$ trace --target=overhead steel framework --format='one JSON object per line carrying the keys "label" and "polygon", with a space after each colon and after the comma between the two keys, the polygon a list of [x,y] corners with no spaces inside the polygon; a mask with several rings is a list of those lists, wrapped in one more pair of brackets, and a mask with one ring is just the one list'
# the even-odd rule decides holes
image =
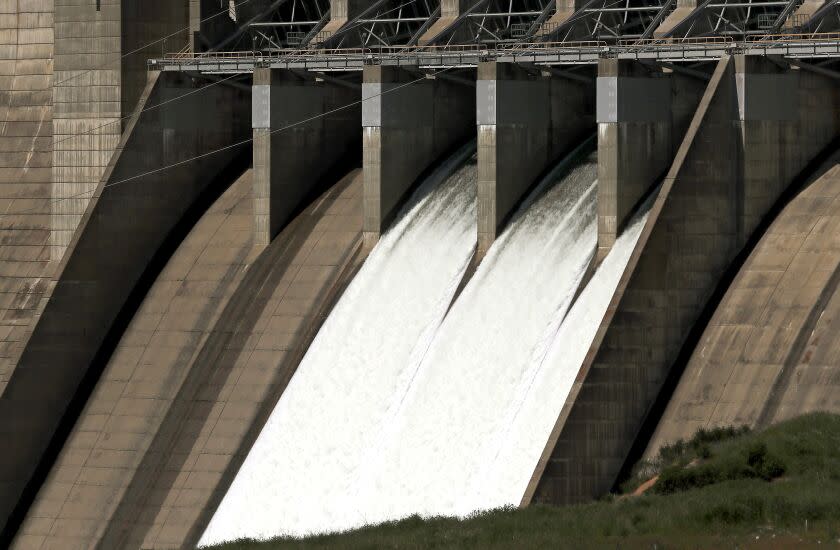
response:
{"label": "overhead steel framework", "polygon": [[[308,59],[313,55],[340,56],[339,51],[387,50],[391,48],[430,48],[449,49],[463,47],[492,51],[508,51],[534,44],[550,44],[564,51],[574,51],[582,43],[595,43],[620,49],[635,44],[641,46],[656,44],[672,50],[677,58],[689,49],[672,41],[692,38],[721,39],[734,41],[759,40],[784,34],[802,34],[806,39],[840,29],[840,0],[235,0],[195,0],[203,5],[210,3],[217,9],[229,1],[229,21],[207,30],[191,51],[180,52],[181,56],[220,58],[230,52],[250,52],[245,56],[288,56]],[[169,61],[159,59],[159,66],[165,66]]]}
{"label": "overhead steel framework", "polygon": [[692,36],[727,36],[742,37],[756,35],[776,34],[781,31],[799,32],[804,22],[797,17],[796,10],[801,5],[801,0],[705,0],[700,2],[690,15],[678,23],[663,36],[681,37]]}

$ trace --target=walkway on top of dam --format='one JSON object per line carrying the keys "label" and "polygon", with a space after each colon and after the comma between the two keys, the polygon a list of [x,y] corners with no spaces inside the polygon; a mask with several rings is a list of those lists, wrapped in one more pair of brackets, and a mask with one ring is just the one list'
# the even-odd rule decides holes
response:
{"label": "walkway on top of dam", "polygon": [[751,37],[742,42],[725,37],[631,40],[611,44],[601,41],[579,42],[547,42],[488,45],[484,44],[471,44],[447,46],[399,46],[339,49],[303,49],[268,52],[248,51],[169,54],[162,58],[149,60],[149,68],[153,70],[200,72],[205,73],[235,73],[252,72],[255,67],[263,67],[328,71],[359,71],[366,65],[407,66],[439,68],[475,67],[479,62],[490,61],[547,65],[562,64],[596,64],[601,57],[672,62],[717,60],[723,56],[737,53],[794,58],[825,58],[840,57],[840,33],[800,35],[766,35]]}

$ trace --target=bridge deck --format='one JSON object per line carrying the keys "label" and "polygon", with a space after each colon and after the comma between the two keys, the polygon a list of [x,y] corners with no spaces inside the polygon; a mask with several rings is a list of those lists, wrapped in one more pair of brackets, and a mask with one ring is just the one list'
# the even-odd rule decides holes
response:
{"label": "bridge deck", "polygon": [[674,62],[715,60],[726,54],[741,53],[759,55],[774,55],[792,58],[823,58],[840,57],[840,33],[822,35],[786,35],[753,37],[744,41],[737,41],[723,37],[678,39],[636,40],[610,44],[599,42],[528,43],[496,46],[476,45],[364,48],[325,50],[310,49],[277,51],[272,53],[243,51],[200,54],[175,54],[149,61],[149,68],[156,70],[213,73],[251,73],[255,67],[302,69],[322,71],[359,71],[366,65],[410,66],[428,68],[441,68],[474,67],[481,61],[497,61],[546,65],[567,64],[596,64],[599,58],[607,57]]}

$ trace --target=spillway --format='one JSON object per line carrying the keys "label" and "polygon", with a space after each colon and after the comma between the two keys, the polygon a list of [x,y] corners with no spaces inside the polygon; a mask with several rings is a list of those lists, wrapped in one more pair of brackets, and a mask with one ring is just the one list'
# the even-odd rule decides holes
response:
{"label": "spillway", "polygon": [[647,220],[650,209],[659,191],[655,190],[641,205],[566,315],[551,341],[545,356],[533,367],[527,389],[519,396],[519,405],[509,418],[497,453],[488,469],[496,475],[490,486],[509,487],[511,504],[519,504],[557,418],[565,403],[577,375],[594,339]]}
{"label": "spillway", "polygon": [[519,504],[548,437],[596,333],[643,228],[655,193],[643,204],[572,306],[572,300],[595,249],[595,167],[590,157],[524,211],[494,246],[439,330],[389,431],[383,435],[381,448],[369,452],[368,476],[358,497],[377,521],[402,517],[412,514],[466,516],[477,511]]}
{"label": "spillway", "polygon": [[477,511],[518,504],[644,224],[648,205],[633,220],[575,301],[596,247],[597,160],[594,154],[559,165],[534,191],[493,246],[448,313],[447,308],[466,269],[474,243],[475,169],[469,162],[440,185],[430,180],[419,190],[392,230],[385,234],[319,333],[202,538],[201,545],[243,537],[293,536],[338,531],[416,514],[464,516]]}
{"label": "spillway", "polygon": [[367,450],[373,446],[395,395],[403,393],[414,371],[410,367],[422,355],[445,314],[470,259],[475,243],[476,173],[473,144],[462,148],[432,173],[411,198],[393,227],[385,233],[320,330],[201,539],[201,546],[245,536],[264,537],[282,534],[296,535],[352,527],[366,522],[365,505],[349,497]]}
{"label": "spillway", "polygon": [[524,487],[509,485],[506,473],[512,470],[527,478],[532,468],[522,463],[494,464],[494,458],[506,444],[507,427],[529,386],[534,366],[539,364],[570,305],[596,247],[597,160],[594,153],[548,177],[529,198],[490,250],[448,315],[417,372],[415,379],[399,410],[381,438],[382,447],[370,450],[367,474],[358,498],[369,506],[368,513],[378,521],[419,513],[423,515],[465,515],[473,511],[519,503]]}

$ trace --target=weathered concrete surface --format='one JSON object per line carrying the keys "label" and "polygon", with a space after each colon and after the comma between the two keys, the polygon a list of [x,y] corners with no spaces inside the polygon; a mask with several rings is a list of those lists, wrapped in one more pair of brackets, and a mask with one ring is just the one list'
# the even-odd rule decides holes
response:
{"label": "weathered concrete surface", "polygon": [[324,185],[323,179],[352,156],[357,162],[361,149],[361,85],[353,86],[349,81],[341,85],[332,81],[328,82],[304,71],[257,68],[254,73],[254,94],[252,124],[254,129],[254,164],[255,238],[257,244],[267,245],[302,207],[323,191]]}
{"label": "weathered concrete surface", "polygon": [[53,78],[53,1],[43,0],[28,3],[6,2],[0,14],[0,164],[0,298],[0,395],[2,395],[14,368],[29,326],[36,317],[39,304],[48,286],[47,275],[50,256],[49,252],[52,164],[51,138],[53,131],[52,86]]}
{"label": "weathered concrete surface", "polygon": [[53,93],[54,123],[52,214],[52,235],[51,260],[60,260],[69,244],[115,148],[119,144],[121,132],[121,1],[104,1],[98,11],[95,2],[81,2],[69,0],[58,0],[55,7],[55,68]]}
{"label": "weathered concrete surface", "polygon": [[835,155],[785,208],[759,242],[734,280],[705,330],[656,429],[648,447],[648,454],[655,454],[661,446],[682,438],[689,438],[700,428],[734,425],[761,426],[815,410],[840,411],[840,361],[840,337],[835,324],[840,304],[840,156]]}
{"label": "weathered concrete surface", "polygon": [[738,56],[733,61],[722,60],[718,65],[674,161],[604,319],[555,426],[523,502],[580,502],[610,490],[694,323],[715,291],[715,286],[761,218],[775,202],[794,174],[798,174],[838,133],[840,121],[835,84],[814,74],[795,71],[780,74],[760,60]]}
{"label": "weathered concrete surface", "polygon": [[[17,441],[0,459],[0,523],[4,524],[29,483],[62,418],[119,313],[170,232],[216,176],[238,154],[235,149],[195,161],[189,161],[167,170],[158,169],[247,138],[249,130],[250,95],[227,87],[213,86],[171,105],[140,114],[143,105],[158,104],[193,92],[198,84],[179,74],[154,74],[143,99],[101,181],[64,259],[57,265],[50,284],[54,289],[48,300],[42,300],[41,310],[15,369],[0,400],[0,439]],[[216,117],[202,116],[212,110]]]}
{"label": "weathered concrete surface", "polygon": [[391,221],[404,198],[422,173],[439,158],[474,135],[476,91],[471,85],[441,77],[430,77],[396,67],[365,66],[363,77],[363,103],[362,108],[364,187],[364,229],[366,246],[371,247]]}
{"label": "weathered concrete surface", "polygon": [[478,234],[477,256],[481,259],[524,195],[551,163],[580,143],[595,130],[594,78],[582,81],[556,77],[536,71],[529,72],[513,63],[482,62],[478,67],[477,100],[478,158]]}
{"label": "weathered concrete surface", "polygon": [[[184,2],[167,0],[145,0],[141,2],[57,0],[55,4],[55,70],[53,94],[54,112],[53,182],[51,259],[60,260],[70,242],[120,139],[124,124],[121,118],[130,116],[146,84],[146,62],[148,58],[158,56],[166,49],[180,51],[187,42],[187,7]],[[158,40],[174,33],[164,44]]]}
{"label": "weathered concrete surface", "polygon": [[597,86],[598,155],[598,249],[596,260],[601,261],[612,247],[638,203],[666,172],[683,137],[706,84],[696,77],[682,75],[633,61],[611,58],[599,60]]}
{"label": "weathered concrete surface", "polygon": [[194,546],[323,320],[361,260],[361,176],[358,169],[340,181],[296,218],[268,247],[254,246],[250,172],[245,174],[207,212],[176,251],[156,281],[121,340],[80,419],[28,515],[14,547],[180,548]]}

